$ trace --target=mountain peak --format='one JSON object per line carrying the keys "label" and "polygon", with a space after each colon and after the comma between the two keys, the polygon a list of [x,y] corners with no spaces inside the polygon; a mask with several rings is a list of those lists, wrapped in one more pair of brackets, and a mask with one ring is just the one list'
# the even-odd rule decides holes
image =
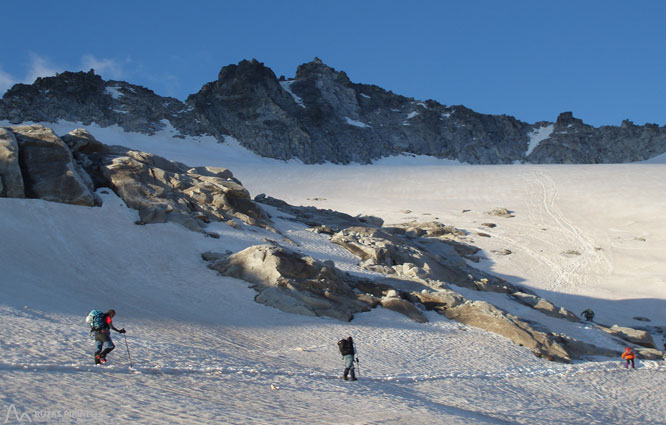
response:
{"label": "mountain peak", "polygon": [[351,83],[346,73],[342,71],[336,71],[334,68],[327,65],[319,58],[315,57],[313,61],[300,65],[297,70],[296,75],[296,79],[302,79],[314,77],[315,78],[320,78],[324,76],[331,76],[340,83],[347,84]]}
{"label": "mountain peak", "polygon": [[242,80],[248,82],[255,83],[266,79],[277,80],[277,79],[273,71],[269,68],[265,66],[263,62],[260,62],[255,59],[249,60],[242,60],[236,65],[227,65],[221,69],[218,75],[218,82],[223,84],[235,80]]}
{"label": "mountain peak", "polygon": [[572,125],[584,125],[582,120],[574,117],[572,111],[569,111],[560,113],[558,117],[556,122],[556,126],[560,127]]}
{"label": "mountain peak", "polygon": [[7,99],[15,97],[21,97],[28,93],[45,93],[56,94],[60,96],[67,96],[76,93],[76,96],[80,98],[82,94],[100,93],[104,91],[105,83],[101,76],[95,74],[93,68],[87,72],[81,71],[77,72],[65,71],[54,76],[44,77],[38,77],[32,85],[24,84],[17,84],[8,90],[3,97]]}

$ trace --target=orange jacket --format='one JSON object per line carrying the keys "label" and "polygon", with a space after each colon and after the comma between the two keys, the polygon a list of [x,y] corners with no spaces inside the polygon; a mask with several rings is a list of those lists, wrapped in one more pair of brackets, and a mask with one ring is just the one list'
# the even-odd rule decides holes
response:
{"label": "orange jacket", "polygon": [[622,355],[621,357],[627,360],[635,359],[635,353],[631,350],[626,350]]}

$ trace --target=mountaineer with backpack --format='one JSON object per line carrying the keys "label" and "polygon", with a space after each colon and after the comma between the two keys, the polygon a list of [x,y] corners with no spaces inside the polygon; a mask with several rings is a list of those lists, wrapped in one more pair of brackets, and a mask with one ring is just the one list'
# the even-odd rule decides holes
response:
{"label": "mountaineer with backpack", "polygon": [[[348,380],[348,376],[350,373],[351,381],[356,381],[357,379],[355,375],[354,362],[354,355],[356,354],[356,350],[351,335],[348,338],[340,340],[338,343],[339,350],[345,362],[345,367],[343,377],[344,380]],[[358,363],[358,358],[356,360]]]}
{"label": "mountaineer with backpack", "polygon": [[115,310],[111,309],[104,313],[99,310],[92,310],[87,316],[86,321],[91,327],[90,333],[95,332],[94,337],[97,349],[94,355],[95,360],[95,364],[106,363],[106,355],[114,349],[115,345],[111,339],[110,328],[121,334],[126,333],[125,329],[118,329],[112,325],[112,321],[116,314]]}
{"label": "mountaineer with backpack", "polygon": [[632,368],[635,368],[635,363],[634,363],[636,356],[634,352],[631,348],[632,347],[626,347],[625,351],[624,352],[621,356],[621,358],[625,359],[626,363],[625,368],[628,368],[630,363],[631,363]]}
{"label": "mountaineer with backpack", "polygon": [[593,321],[595,313],[589,308],[587,308],[587,309],[580,313],[585,317],[585,320],[589,322]]}

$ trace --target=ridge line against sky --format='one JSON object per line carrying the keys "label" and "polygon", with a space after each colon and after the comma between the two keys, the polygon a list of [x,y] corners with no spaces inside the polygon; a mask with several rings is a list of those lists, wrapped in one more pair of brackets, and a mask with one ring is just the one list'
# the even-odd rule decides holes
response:
{"label": "ridge line against sky", "polygon": [[347,73],[352,82],[375,85],[401,95],[421,100],[432,99],[446,105],[464,105],[480,113],[512,115],[525,122],[554,121],[561,112],[570,111],[590,125],[618,125],[626,118],[638,124],[651,123],[666,125],[666,83],[662,75],[666,65],[666,28],[662,22],[666,12],[666,3],[654,0],[629,3],[616,0],[560,1],[556,2],[472,0],[468,2],[416,0],[412,2],[370,0],[329,2],[248,0],[243,3],[195,0],[188,3],[146,0],[141,2],[120,1],[103,5],[75,0],[66,3],[34,0],[8,0],[2,8],[7,19],[0,30],[0,94],[16,83],[32,83],[36,77],[53,75],[57,72],[93,69],[105,79],[124,80],[182,100],[216,78],[221,67],[255,57],[278,75],[294,76],[297,67],[318,57],[331,67]]}

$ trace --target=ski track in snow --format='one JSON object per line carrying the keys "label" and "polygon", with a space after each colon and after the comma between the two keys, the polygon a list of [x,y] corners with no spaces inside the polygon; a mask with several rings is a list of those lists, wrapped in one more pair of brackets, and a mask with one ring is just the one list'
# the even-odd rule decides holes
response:
{"label": "ski track in snow", "polygon": [[571,244],[575,248],[581,249],[580,254],[576,256],[572,262],[558,272],[558,277],[547,289],[554,291],[563,291],[571,293],[577,293],[577,289],[582,286],[579,280],[580,269],[589,268],[599,263],[604,267],[606,272],[610,272],[612,268],[606,256],[596,249],[594,242],[584,235],[583,231],[579,229],[560,212],[556,205],[558,194],[557,186],[551,178],[546,175],[543,171],[537,170],[534,174],[543,194],[542,203],[544,212],[557,224],[558,228]]}

